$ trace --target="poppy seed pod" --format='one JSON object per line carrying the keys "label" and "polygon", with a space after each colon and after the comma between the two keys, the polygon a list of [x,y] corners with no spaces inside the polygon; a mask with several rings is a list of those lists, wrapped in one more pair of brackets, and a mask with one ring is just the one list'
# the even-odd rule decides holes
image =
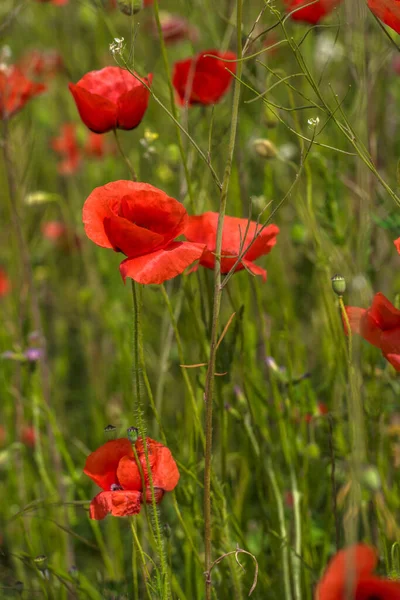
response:
{"label": "poppy seed pod", "polygon": [[137,441],[138,437],[138,428],[132,426],[127,429],[127,434],[128,438],[131,443],[135,443]]}
{"label": "poppy seed pod", "polygon": [[132,14],[136,14],[142,10],[144,6],[143,0],[117,0],[117,5],[120,11],[121,12],[126,15],[131,16]]}
{"label": "poppy seed pod", "polygon": [[338,274],[335,274],[331,279],[332,284],[332,288],[335,294],[339,296],[342,296],[346,290],[346,282],[344,277]]}
{"label": "poppy seed pod", "polygon": [[276,157],[278,153],[276,147],[272,142],[267,139],[260,139],[253,140],[252,146],[256,153],[261,157],[265,159],[271,159]]}

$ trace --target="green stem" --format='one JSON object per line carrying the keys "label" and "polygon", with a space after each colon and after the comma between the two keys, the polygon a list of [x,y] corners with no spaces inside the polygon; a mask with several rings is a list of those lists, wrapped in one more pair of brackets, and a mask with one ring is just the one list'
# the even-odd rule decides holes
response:
{"label": "green stem", "polygon": [[189,196],[192,211],[195,212],[195,206],[193,192],[187,160],[182,140],[181,130],[177,124],[178,118],[178,114],[176,106],[173,86],[171,80],[171,76],[167,53],[159,15],[159,7],[158,0],[154,0],[153,9],[160,42],[161,51],[170,95],[171,111],[175,121],[178,144],[187,185],[187,189]]}
{"label": "green stem", "polygon": [[145,370],[145,365],[142,359],[144,356],[142,342],[141,322],[140,318],[141,314],[141,303],[136,284],[132,280],[132,292],[134,315],[134,333],[133,356],[133,371],[134,389],[136,404],[136,415],[139,433],[142,440],[145,454],[146,466],[151,494],[151,503],[153,511],[152,527],[155,538],[160,561],[162,585],[162,600],[169,600],[171,597],[171,592],[167,560],[165,550],[164,540],[162,536],[160,521],[155,495],[154,485],[148,451],[144,418],[141,397],[142,392],[141,387],[141,379]]}
{"label": "green stem", "polygon": [[118,149],[127,166],[130,173],[133,181],[136,182],[138,179],[135,171],[133,166],[131,162],[125,153],[123,149],[116,129],[114,129],[113,132]]}
{"label": "green stem", "polygon": [[[221,256],[223,227],[235,145],[238,119],[240,94],[240,79],[242,71],[242,64],[240,60],[242,56],[242,39],[241,35],[242,15],[242,0],[237,0],[236,22],[237,30],[237,53],[238,57],[237,74],[238,78],[234,84],[233,100],[228,155],[221,189],[216,244],[214,276],[214,291],[212,325],[210,345],[210,352],[207,372],[205,390],[206,417],[205,428],[206,443],[205,454],[204,483],[204,516],[205,528],[204,532],[205,552],[205,571],[209,572],[212,562],[212,537],[211,514],[211,472],[212,450],[213,402],[215,369],[219,320],[222,293],[221,284]],[[206,600],[211,600],[211,583],[210,578],[206,577]]]}
{"label": "green stem", "polygon": [[130,517],[130,523],[132,534],[133,539],[132,560],[132,566],[134,582],[135,587],[136,561],[136,557],[134,552],[135,546],[141,561],[143,577],[145,584],[147,594],[150,599],[152,599],[152,595],[149,586],[150,575],[147,567],[144,553],[137,535],[136,529],[136,525],[134,517]]}

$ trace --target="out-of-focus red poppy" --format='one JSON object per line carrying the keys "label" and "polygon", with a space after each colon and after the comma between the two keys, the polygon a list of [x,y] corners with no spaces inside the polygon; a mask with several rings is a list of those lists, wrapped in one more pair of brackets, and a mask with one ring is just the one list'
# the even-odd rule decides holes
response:
{"label": "out-of-focus red poppy", "polygon": [[[399,254],[400,254],[400,238],[399,238],[394,241],[394,244]],[[400,71],[400,66],[399,68],[399,73]]]}
{"label": "out-of-focus red poppy", "polygon": [[189,242],[174,242],[175,238],[184,233],[188,218],[187,212],[181,203],[170,197],[164,192],[146,183],[119,180],[94,189],[85,202],[83,209],[83,221],[87,236],[98,245],[124,253],[128,258],[121,263],[120,270],[124,280],[129,277],[142,284],[159,284],[180,274],[190,265],[201,257],[205,244],[193,244]]}
{"label": "out-of-focus red poppy", "polygon": [[[252,242],[261,226],[252,220],[249,224],[247,219],[226,216],[224,222],[222,244],[221,273],[225,274],[229,272],[234,265],[242,248],[244,249]],[[200,260],[201,265],[210,269],[214,269],[218,218],[218,213],[212,212],[207,212],[197,216],[191,216],[185,231],[185,235],[189,241],[206,244],[206,248]],[[246,269],[255,275],[260,275],[265,282],[267,275],[266,271],[254,263],[255,260],[264,255],[268,254],[276,243],[276,237],[280,229],[275,225],[271,224],[264,228],[235,269],[235,271]]]}
{"label": "out-of-focus red poppy", "polygon": [[[360,335],[371,344],[381,349],[384,356],[394,367],[396,371],[400,371],[400,311],[396,309],[382,293],[377,293],[374,298],[371,307],[366,309],[355,307],[346,306],[346,310],[350,326],[352,332]],[[346,324],[344,323],[345,330],[347,334]]]}
{"label": "out-of-focus red poppy", "polygon": [[304,418],[307,423],[310,423],[316,417],[324,416],[324,415],[328,414],[329,410],[325,403],[321,403],[323,402],[318,402],[317,406],[317,410],[315,414],[307,413]]}
{"label": "out-of-focus red poppy", "polygon": [[57,73],[63,66],[63,61],[61,56],[56,50],[43,51],[35,49],[26,53],[19,61],[18,66],[28,77],[39,78],[43,78],[51,76]]}
{"label": "out-of-focus red poppy", "polygon": [[73,96],[81,118],[87,127],[95,133],[103,133],[115,129],[121,129],[130,130],[136,128],[144,117],[148,104],[150,93],[143,83],[150,87],[152,79],[151,73],[140,81],[126,70],[116,67],[106,67],[100,70],[88,72],[77,84],[69,83],[69,88]]}
{"label": "out-of-focus red poppy", "polygon": [[390,27],[399,34],[400,32],[400,4],[399,0],[368,0],[367,3],[372,13],[384,23]]}
{"label": "out-of-focus red poppy", "polygon": [[35,96],[43,92],[47,88],[43,84],[33,82],[25,76],[23,72],[17,67],[13,65],[12,66],[0,67],[0,119],[7,119],[23,108],[28,101]]}
{"label": "out-of-focus red poppy", "polygon": [[54,5],[61,6],[68,4],[69,0],[36,0],[36,2],[43,3],[50,3]]}
{"label": "out-of-focus red poppy", "polygon": [[103,158],[107,154],[115,154],[117,149],[116,146],[109,141],[104,134],[97,134],[91,131],[89,131],[83,150],[85,155],[90,158]]}
{"label": "out-of-focus red poppy", "polygon": [[36,435],[33,426],[29,425],[26,425],[21,428],[20,435],[20,441],[27,446],[32,448],[35,446],[36,442]]}
{"label": "out-of-focus red poppy", "polygon": [[70,175],[76,172],[79,167],[81,159],[81,153],[77,142],[76,131],[76,125],[73,123],[67,123],[62,126],[60,135],[52,140],[51,144],[53,149],[63,158],[58,165],[58,172],[64,175]]}
{"label": "out-of-focus red poppy", "polygon": [[[134,444],[144,478],[145,488],[143,490],[141,473],[133,451],[131,442],[125,438],[110,441],[100,447],[87,458],[84,471],[97,485],[103,489],[92,501],[90,507],[90,519],[102,520],[109,512],[114,516],[125,516],[139,513],[142,502],[151,502],[151,492],[143,442],[140,437]],[[160,502],[165,492],[172,491],[176,486],[180,477],[178,469],[169,449],[158,442],[146,437],[149,460],[153,482],[156,502]]]}
{"label": "out-of-focus red poppy", "polygon": [[[166,44],[173,44],[185,40],[191,40],[193,43],[197,41],[199,37],[198,30],[184,18],[178,15],[171,14],[165,11],[160,11],[160,21],[163,38]],[[151,32],[154,37],[158,37],[158,31],[155,21],[151,25]]]}
{"label": "out-of-focus red poppy", "polygon": [[176,91],[178,100],[181,105],[187,104],[192,105],[199,104],[204,105],[208,105],[217,103],[229,89],[233,79],[232,73],[236,73],[236,63],[224,61],[234,61],[238,57],[232,52],[221,52],[213,49],[202,52],[195,57],[180,61],[175,63],[173,73],[173,85]]}
{"label": "out-of-focus red poppy", "polygon": [[53,220],[42,223],[41,230],[44,238],[46,239],[59,249],[64,251],[68,251],[79,248],[81,243],[78,235],[69,229],[66,224],[61,221]]}
{"label": "out-of-focus red poppy", "polygon": [[[341,0],[318,0],[311,5],[312,0],[285,0],[286,8],[287,12],[295,11],[290,18],[294,20],[306,22],[312,24],[317,24],[319,21],[330,13],[340,4]],[[308,6],[300,7],[308,4]]]}
{"label": "out-of-focus red poppy", "polygon": [[5,427],[2,425],[0,425],[0,446],[4,446],[7,440],[7,433]]}
{"label": "out-of-focus red poppy", "polygon": [[338,552],[331,560],[315,591],[315,600],[341,600],[347,596],[346,591],[347,585],[352,585],[353,591],[351,598],[355,600],[400,600],[400,583],[377,577],[373,573],[377,564],[377,556],[374,549],[364,544],[356,544]]}
{"label": "out-of-focus red poppy", "polygon": [[0,266],[0,298],[1,298],[5,296],[10,292],[11,288],[11,284],[7,274],[4,269],[3,270]]}

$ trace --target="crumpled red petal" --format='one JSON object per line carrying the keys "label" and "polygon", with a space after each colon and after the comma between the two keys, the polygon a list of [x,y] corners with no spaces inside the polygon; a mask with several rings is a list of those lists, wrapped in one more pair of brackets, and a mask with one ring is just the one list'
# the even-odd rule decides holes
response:
{"label": "crumpled red petal", "polygon": [[166,247],[155,252],[134,258],[128,258],[121,263],[120,267],[120,271],[124,281],[128,277],[141,284],[160,284],[181,274],[187,267],[200,258],[205,247],[201,244],[196,244],[188,242],[172,242]]}
{"label": "crumpled red petal", "polygon": [[110,513],[114,516],[121,517],[140,513],[142,497],[142,493],[138,491],[132,491],[120,490],[118,491],[105,491],[98,494],[91,502],[89,512],[90,518],[96,520],[102,520]]}
{"label": "crumpled red petal", "polygon": [[124,456],[133,457],[133,452],[130,441],[126,438],[120,438],[105,443],[87,457],[86,463],[84,469],[84,473],[90,477],[95,483],[105,491],[109,491],[112,485],[118,483],[117,478],[117,469],[120,461]]}

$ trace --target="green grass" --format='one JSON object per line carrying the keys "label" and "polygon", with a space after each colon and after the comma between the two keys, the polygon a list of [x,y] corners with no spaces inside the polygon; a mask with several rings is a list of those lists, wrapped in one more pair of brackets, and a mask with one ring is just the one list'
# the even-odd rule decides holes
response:
{"label": "green grass", "polygon": [[[381,290],[396,305],[399,288],[398,255],[392,241],[400,236],[397,161],[400,153],[398,108],[400,81],[391,64],[397,51],[363,4],[346,2],[317,28],[283,19],[276,7],[266,6],[256,31],[274,27],[276,51],[260,53],[265,34],[249,48],[240,79],[239,119],[226,207],[227,215],[268,219],[280,226],[277,244],[270,254],[257,262],[269,271],[266,284],[244,271],[233,274],[223,291],[217,339],[235,313],[217,353],[213,400],[212,505],[212,562],[227,554],[211,571],[213,598],[247,598],[258,562],[258,580],[252,598],[275,600],[312,600],[313,589],[335,548],[358,538],[379,548],[381,574],[399,574],[399,510],[399,431],[387,428],[398,421],[399,380],[378,349],[354,336],[350,366],[337,298],[331,289],[331,276],[340,272],[347,280],[344,304],[368,308],[373,294]],[[48,365],[0,360],[0,422],[6,434],[0,450],[0,598],[18,597],[17,581],[24,582],[23,598],[146,598],[139,541],[153,598],[169,597],[190,600],[205,598],[204,512],[203,507],[206,367],[181,368],[209,361],[214,291],[213,272],[202,269],[158,286],[140,287],[143,355],[155,409],[144,382],[139,383],[147,436],[166,442],[179,466],[181,478],[175,492],[166,494],[158,510],[169,583],[160,578],[160,544],[154,539],[152,508],[131,520],[108,517],[99,524],[88,519],[88,504],[98,490],[82,472],[86,456],[108,439],[103,430],[111,422],[121,437],[137,422],[137,393],[132,376],[134,322],[130,281],[124,286],[119,273],[120,256],[96,246],[86,238],[81,221],[82,204],[94,187],[131,176],[123,159],[117,153],[100,160],[86,158],[73,176],[60,176],[51,142],[64,122],[75,121],[81,141],[87,135],[67,86],[88,71],[115,63],[108,47],[115,37],[125,37],[125,52],[116,58],[143,75],[152,72],[154,95],[142,124],[135,131],[119,132],[121,144],[140,178],[183,202],[190,214],[219,209],[220,192],[207,165],[163,109],[171,110],[170,91],[160,45],[147,31],[151,7],[131,19],[118,11],[105,11],[99,1],[73,0],[64,8],[27,0],[17,13],[17,2],[3,0],[0,10],[0,34],[16,62],[28,48],[55,48],[63,57],[66,69],[48,82],[48,93],[33,100],[7,124],[12,166],[0,158],[0,262],[12,280],[12,292],[1,300],[0,352],[24,350],[37,325],[36,304],[39,308],[48,351]],[[160,0],[160,9],[183,14],[200,29],[194,51],[237,47],[236,2]],[[177,118],[206,155],[210,149],[213,168],[221,182],[228,156],[232,111],[232,92],[213,108],[176,109]],[[80,247],[67,251],[43,238],[40,224],[51,219],[63,220],[81,239]],[[259,0],[244,3],[242,30],[243,45],[265,2]],[[279,151],[276,159],[264,160],[253,150],[254,139],[269,139]],[[193,53],[191,42],[166,47],[168,65]],[[20,440],[23,424],[33,425],[37,441],[33,448]],[[321,43],[335,42],[337,56],[322,62]],[[28,204],[27,195],[41,190],[47,194],[40,203]],[[190,197],[180,152],[181,143],[190,178]],[[232,553],[237,546],[254,556],[239,554],[242,570]],[[46,577],[34,558],[47,556]],[[283,370],[273,370],[265,360],[271,356]],[[11,202],[18,206],[18,223],[12,220]],[[318,415],[318,402],[328,406],[328,415]],[[15,196],[8,186],[10,175],[16,183]]]}

